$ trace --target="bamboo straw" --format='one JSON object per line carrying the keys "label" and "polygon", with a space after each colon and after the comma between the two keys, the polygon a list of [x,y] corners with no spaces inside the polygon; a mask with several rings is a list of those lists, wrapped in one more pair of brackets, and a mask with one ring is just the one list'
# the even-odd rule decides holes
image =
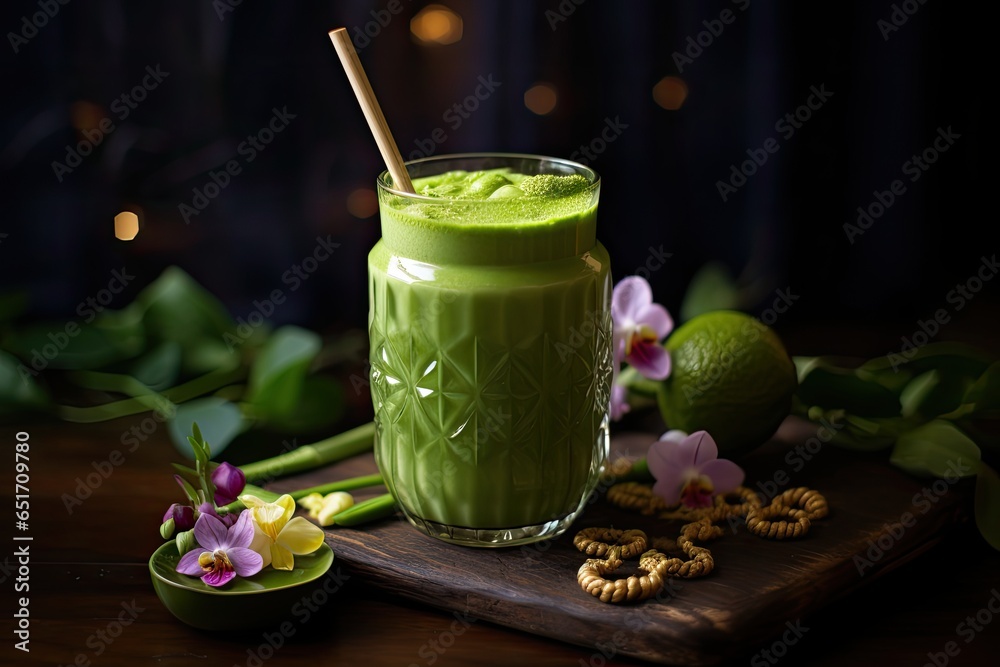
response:
{"label": "bamboo straw", "polygon": [[413,194],[414,189],[386,120],[352,43],[348,31],[344,28],[337,28],[328,33],[336,50],[378,146],[392,179],[395,189]]}

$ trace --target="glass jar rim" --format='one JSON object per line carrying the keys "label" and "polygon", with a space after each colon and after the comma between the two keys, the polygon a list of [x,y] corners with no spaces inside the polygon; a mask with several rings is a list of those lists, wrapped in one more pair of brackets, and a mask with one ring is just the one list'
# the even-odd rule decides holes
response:
{"label": "glass jar rim", "polygon": [[[525,160],[558,164],[584,176],[590,181],[586,191],[592,192],[600,187],[601,181],[600,175],[593,169],[587,165],[564,158],[528,153],[482,152],[471,152],[469,153],[452,153],[432,156],[404,162],[409,173],[411,166],[420,166],[451,161],[474,160],[478,159],[519,160]],[[444,197],[434,197],[397,190],[391,183],[391,176],[386,168],[377,176],[377,187],[393,196],[430,203],[439,203],[450,200]],[[475,206],[481,204],[496,204],[488,199],[461,198],[452,200]],[[435,175],[449,170],[445,170],[426,175]]]}

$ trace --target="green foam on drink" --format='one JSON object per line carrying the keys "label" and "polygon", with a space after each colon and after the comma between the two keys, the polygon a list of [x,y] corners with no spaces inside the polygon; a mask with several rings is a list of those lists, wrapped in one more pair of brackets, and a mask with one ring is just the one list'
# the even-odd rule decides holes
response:
{"label": "green foam on drink", "polygon": [[455,170],[413,180],[417,195],[439,201],[397,199],[389,205],[403,215],[426,220],[442,220],[462,224],[476,224],[493,223],[512,224],[554,220],[590,209],[595,203],[594,186],[586,177],[578,174],[564,175],[549,174],[527,175],[512,172],[508,167],[478,171]]}

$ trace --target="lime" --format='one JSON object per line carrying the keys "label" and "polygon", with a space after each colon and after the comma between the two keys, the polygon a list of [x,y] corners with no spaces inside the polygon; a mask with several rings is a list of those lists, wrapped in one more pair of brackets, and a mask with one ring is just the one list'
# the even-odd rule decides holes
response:
{"label": "lime", "polygon": [[692,432],[704,429],[714,438],[722,458],[738,456],[755,448],[771,437],[791,409],[792,397],[797,387],[796,370],[784,346],[775,332],[755,318],[736,311],[714,311],[697,316],[676,330],[668,339],[665,346],[672,356],[671,375],[659,385],[658,402],[661,413],[669,428]]}

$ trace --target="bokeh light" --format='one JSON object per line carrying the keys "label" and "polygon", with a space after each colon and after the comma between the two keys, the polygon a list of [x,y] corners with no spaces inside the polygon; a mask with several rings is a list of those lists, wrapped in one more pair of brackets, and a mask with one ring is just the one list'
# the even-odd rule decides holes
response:
{"label": "bokeh light", "polygon": [[360,219],[366,219],[376,214],[378,210],[377,194],[371,188],[359,188],[352,191],[347,198],[346,205],[349,213],[353,216]]}
{"label": "bokeh light", "polygon": [[524,104],[529,110],[538,115],[546,115],[552,112],[557,105],[558,99],[558,95],[556,89],[552,84],[545,82],[538,82],[530,88],[524,94]]}
{"label": "bokeh light", "polygon": [[114,219],[115,237],[120,240],[129,241],[133,240],[137,235],[139,231],[139,219],[136,213],[129,211],[122,211],[116,215]]}
{"label": "bokeh light", "polygon": [[445,6],[437,4],[431,4],[424,8],[414,16],[410,23],[410,29],[413,36],[419,43],[427,45],[445,45],[452,44],[461,40],[463,32],[463,22],[461,17],[452,10]]}
{"label": "bokeh light", "polygon": [[654,100],[658,105],[667,110],[679,110],[684,103],[688,94],[688,88],[686,82],[679,77],[673,76],[667,76],[660,80],[653,88],[652,92]]}

